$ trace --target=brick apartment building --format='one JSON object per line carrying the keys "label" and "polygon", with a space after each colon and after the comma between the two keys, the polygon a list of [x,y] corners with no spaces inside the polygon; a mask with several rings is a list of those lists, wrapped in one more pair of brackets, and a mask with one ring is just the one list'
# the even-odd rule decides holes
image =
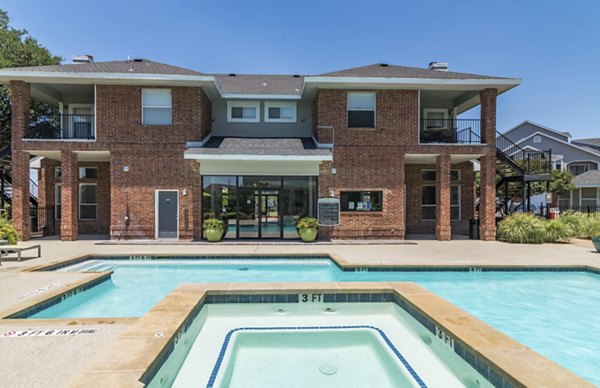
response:
{"label": "brick apartment building", "polygon": [[[301,215],[316,216],[319,198],[338,198],[341,210],[339,225],[320,227],[320,238],[402,238],[409,233],[435,233],[438,240],[449,240],[452,233],[465,234],[476,211],[474,160],[478,160],[481,172],[480,237],[487,240],[495,239],[496,96],[518,85],[520,80],[451,72],[443,64],[433,63],[425,69],[379,64],[312,76],[218,74],[211,75],[147,60],[100,62],[84,57],[81,63],[0,70],[0,81],[10,86],[12,97],[12,217],[22,240],[30,239],[30,162],[35,159],[39,165],[36,227],[48,234],[59,234],[63,240],[76,240],[80,234],[95,233],[110,234],[112,239],[202,239],[202,219],[217,216],[227,221],[226,239],[255,238],[297,238],[293,223]],[[30,98],[54,105],[55,112],[31,118]],[[460,119],[459,114],[480,105],[480,119]]]}

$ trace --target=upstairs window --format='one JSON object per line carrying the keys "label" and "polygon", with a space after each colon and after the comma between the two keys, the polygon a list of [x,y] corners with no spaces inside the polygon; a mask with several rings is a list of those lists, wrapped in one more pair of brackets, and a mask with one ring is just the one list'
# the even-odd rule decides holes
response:
{"label": "upstairs window", "polygon": [[284,102],[266,102],[264,110],[265,110],[265,122],[296,122],[296,103]]}
{"label": "upstairs window", "polygon": [[348,99],[347,112],[347,120],[349,128],[375,128],[375,106],[376,94],[372,92],[352,92],[347,95]]}
{"label": "upstairs window", "polygon": [[228,122],[259,122],[260,120],[259,114],[260,102],[247,102],[241,101],[239,102],[228,102]]}
{"label": "upstairs window", "polygon": [[170,89],[142,89],[142,119],[143,125],[172,125],[172,97]]}
{"label": "upstairs window", "polygon": [[533,137],[533,143],[541,143],[542,139],[540,135],[537,135]]}

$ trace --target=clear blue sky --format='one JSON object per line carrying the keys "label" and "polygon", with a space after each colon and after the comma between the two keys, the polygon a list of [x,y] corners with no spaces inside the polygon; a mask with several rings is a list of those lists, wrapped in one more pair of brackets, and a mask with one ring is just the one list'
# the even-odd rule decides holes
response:
{"label": "clear blue sky", "polygon": [[229,0],[200,1],[58,0],[4,0],[0,7],[9,13],[13,26],[26,29],[55,54],[60,55],[68,62],[73,55],[90,53],[99,61],[141,57],[206,72],[313,74],[380,62],[420,67],[424,67],[432,60],[449,62],[450,70],[522,78],[522,85],[498,98],[498,129],[505,130],[526,119],[560,130],[573,132],[574,137],[600,137],[600,0],[558,1],[509,0],[427,1],[423,0],[357,1],[307,0],[303,1]]}

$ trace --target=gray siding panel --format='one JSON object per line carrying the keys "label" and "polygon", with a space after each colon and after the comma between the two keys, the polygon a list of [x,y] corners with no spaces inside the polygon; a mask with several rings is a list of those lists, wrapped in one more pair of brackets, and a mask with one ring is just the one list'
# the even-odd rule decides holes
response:
{"label": "gray siding panel", "polygon": [[559,139],[564,141],[568,141],[569,139],[567,135],[563,135],[552,131],[549,131],[544,128],[534,125],[530,123],[524,123],[505,135],[507,137],[514,142],[516,142],[536,132],[540,132]]}

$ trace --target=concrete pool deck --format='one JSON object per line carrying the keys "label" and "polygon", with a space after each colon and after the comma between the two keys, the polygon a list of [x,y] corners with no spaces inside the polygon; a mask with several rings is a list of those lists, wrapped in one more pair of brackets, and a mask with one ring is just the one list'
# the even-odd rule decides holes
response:
{"label": "concrete pool deck", "polygon": [[[86,255],[245,255],[329,254],[349,265],[437,266],[466,266],[470,267],[493,266],[587,266],[600,269],[600,254],[595,252],[591,241],[576,240],[571,244],[522,245],[468,240],[455,240],[447,242],[411,239],[416,244],[379,244],[354,242],[353,244],[290,244],[246,243],[238,245],[226,244],[170,244],[150,242],[135,242],[131,244],[106,245],[106,240],[101,236],[90,236],[88,240],[65,242],[49,239],[39,239],[29,243],[42,245],[42,257],[38,259],[25,259],[20,262],[10,258],[4,259],[0,268],[0,311],[14,310],[37,299],[43,299],[71,288],[75,284],[89,282],[90,274],[61,272],[29,272],[36,267]],[[86,320],[83,326],[93,325],[101,330],[92,335],[43,338],[0,338],[0,354],[9,354],[11,362],[3,363],[3,384],[10,386],[59,386],[65,383],[76,373],[86,366],[90,358],[107,347],[112,342],[137,319],[107,319]],[[82,327],[82,320],[26,320],[0,319],[0,335],[12,330],[40,330]],[[38,364],[44,364],[39,368],[31,367]]]}

